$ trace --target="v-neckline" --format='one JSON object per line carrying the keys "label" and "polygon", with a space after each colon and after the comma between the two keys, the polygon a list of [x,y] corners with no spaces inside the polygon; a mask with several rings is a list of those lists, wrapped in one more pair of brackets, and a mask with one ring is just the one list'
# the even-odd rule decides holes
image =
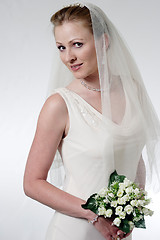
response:
{"label": "v-neckline", "polygon": [[95,112],[102,117],[104,115],[96,109],[90,104],[82,97],[80,95],[73,91],[65,87],[65,89],[66,89],[77,96],[79,98],[87,105],[92,109],[93,109],[94,113]]}
{"label": "v-neckline", "polygon": [[118,127],[121,127],[126,117],[127,110],[128,106],[127,108],[128,104],[127,103],[128,102],[127,100],[127,96],[125,91],[124,90],[126,103],[125,107],[125,110],[122,120],[120,124],[118,124],[108,118],[107,118],[101,113],[90,104],[83,98],[78,94],[72,90],[71,90],[66,87],[63,88],[67,90],[76,96],[82,101],[93,111],[98,115],[99,115],[100,118],[105,120],[106,122],[106,120],[110,122],[114,125]]}

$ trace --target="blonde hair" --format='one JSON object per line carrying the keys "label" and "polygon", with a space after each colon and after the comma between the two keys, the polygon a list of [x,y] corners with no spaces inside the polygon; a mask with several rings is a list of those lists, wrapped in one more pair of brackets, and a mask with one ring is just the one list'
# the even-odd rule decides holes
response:
{"label": "blonde hair", "polygon": [[64,22],[69,21],[79,21],[83,22],[84,26],[88,28],[91,32],[92,33],[93,33],[92,26],[91,18],[90,13],[87,7],[86,6],[82,6],[79,4],[75,5],[71,5],[63,8],[58,11],[54,14],[52,16],[50,20],[54,27],[62,25]]}

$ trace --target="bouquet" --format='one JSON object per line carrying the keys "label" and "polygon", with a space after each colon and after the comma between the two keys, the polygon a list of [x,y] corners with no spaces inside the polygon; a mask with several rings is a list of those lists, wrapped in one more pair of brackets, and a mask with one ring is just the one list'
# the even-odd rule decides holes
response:
{"label": "bouquet", "polygon": [[89,197],[86,203],[81,206],[85,209],[89,209],[95,213],[99,216],[107,217],[112,219],[114,225],[124,232],[129,233],[134,227],[139,228],[146,228],[144,216],[151,215],[152,217],[153,211],[145,207],[150,203],[151,199],[147,198],[147,192],[141,188],[139,188],[137,184],[129,180],[123,175],[118,175],[115,170],[110,176],[108,187],[105,187],[98,192]]}

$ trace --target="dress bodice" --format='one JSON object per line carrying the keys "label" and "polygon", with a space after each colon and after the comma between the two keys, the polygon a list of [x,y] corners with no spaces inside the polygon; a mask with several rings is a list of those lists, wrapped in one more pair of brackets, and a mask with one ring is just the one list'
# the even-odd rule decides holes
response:
{"label": "dress bodice", "polygon": [[[124,117],[120,125],[117,124],[106,118],[99,112],[76,93],[66,88],[59,88],[54,91],[61,95],[65,102],[68,110],[69,118],[69,130],[67,136],[61,140],[59,151],[62,158],[65,170],[65,176],[64,190],[74,195],[85,199],[108,184],[108,180],[111,173],[116,169],[119,174],[124,174],[131,180],[135,181],[137,167],[144,144],[144,137],[141,131],[141,124],[139,121],[137,116],[131,116],[130,105],[127,98]],[[132,140],[133,136],[138,141],[134,142]]]}

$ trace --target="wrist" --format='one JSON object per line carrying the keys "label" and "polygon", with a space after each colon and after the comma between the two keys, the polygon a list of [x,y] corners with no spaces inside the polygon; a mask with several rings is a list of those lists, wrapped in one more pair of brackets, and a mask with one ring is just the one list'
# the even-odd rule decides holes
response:
{"label": "wrist", "polygon": [[91,222],[96,218],[97,218],[98,215],[91,211],[92,210],[86,209],[85,212],[85,218],[89,221],[87,222]]}
{"label": "wrist", "polygon": [[93,220],[88,220],[88,224],[89,223],[95,224],[98,220],[98,217],[100,216],[96,215],[97,216],[92,219]]}

